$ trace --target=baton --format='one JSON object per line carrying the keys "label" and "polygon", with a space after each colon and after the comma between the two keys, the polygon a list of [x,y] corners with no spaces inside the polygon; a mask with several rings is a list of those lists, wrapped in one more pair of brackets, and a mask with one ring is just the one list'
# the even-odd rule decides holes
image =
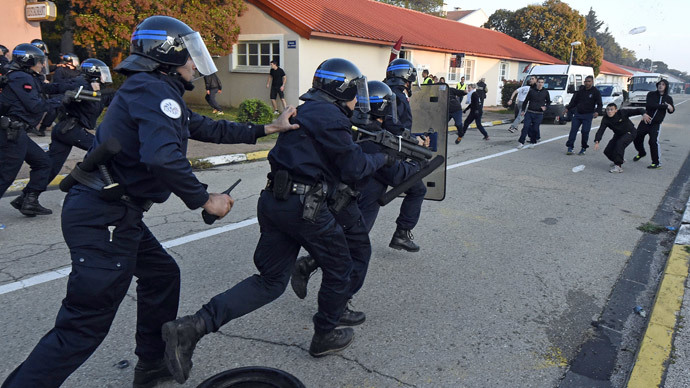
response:
{"label": "baton", "polygon": [[[111,137],[90,152],[88,154],[81,163],[78,164],[79,168],[85,172],[92,172],[97,170],[99,165],[103,164],[112,159],[115,155],[121,151],[121,145],[117,138]],[[71,174],[68,175],[61,181],[59,186],[61,191],[68,192],[72,186],[76,184],[77,180]]]}
{"label": "baton", "polygon": [[[209,214],[206,210],[202,210],[202,217],[205,223],[209,225],[213,224],[219,217],[215,215]],[[220,194],[224,194],[228,195],[241,181],[239,178],[236,182],[225,191]]]}

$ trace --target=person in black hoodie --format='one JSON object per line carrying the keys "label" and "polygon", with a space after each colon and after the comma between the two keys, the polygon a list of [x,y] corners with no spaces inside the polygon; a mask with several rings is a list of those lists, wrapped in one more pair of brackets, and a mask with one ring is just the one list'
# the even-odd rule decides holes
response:
{"label": "person in black hoodie", "polygon": [[598,151],[599,145],[606,128],[610,128],[614,132],[614,136],[609,142],[603,152],[609,160],[613,162],[611,173],[623,173],[622,165],[624,162],[624,155],[625,149],[635,138],[637,131],[634,125],[629,118],[636,115],[641,115],[645,113],[644,108],[619,110],[615,103],[609,103],[606,108],[606,113],[595,136],[594,144],[594,150]]}
{"label": "person in black hoodie", "polygon": [[469,91],[475,90],[474,93],[471,93],[470,104],[466,107],[464,111],[471,110],[464,122],[462,130],[458,132],[458,136],[454,143],[458,145],[464,136],[467,129],[470,125],[472,121],[475,121],[478,130],[482,133],[484,140],[490,140],[487,132],[482,125],[481,120],[483,113],[483,103],[486,95],[483,89],[476,87],[473,83],[467,87]]}
{"label": "person in black hoodie", "polygon": [[649,141],[652,163],[646,168],[653,169],[657,169],[661,168],[660,159],[660,151],[658,145],[658,137],[661,125],[667,112],[671,114],[675,111],[673,99],[669,94],[669,84],[667,80],[663,79],[656,83],[657,91],[648,92],[645,106],[646,112],[643,116],[643,119],[638,126],[637,131],[637,135],[634,141],[634,145],[638,153],[633,159],[634,162],[638,161],[646,155],[644,147],[644,140],[645,136],[649,135]]}
{"label": "person in black hoodie", "polygon": [[214,109],[213,113],[220,115],[223,115],[224,113],[222,109],[215,99],[215,95],[222,93],[222,84],[216,73],[214,73],[208,76],[204,76],[205,85],[206,89],[206,94],[205,98],[208,104]]}
{"label": "person in black hoodie", "polygon": [[539,127],[543,119],[544,113],[551,102],[548,90],[544,89],[545,79],[541,77],[537,79],[535,86],[530,89],[522,105],[522,114],[524,117],[524,125],[519,140],[518,150],[526,146],[524,144],[526,138],[529,134],[531,144],[526,147],[531,149],[537,142],[540,137]]}
{"label": "person in black hoodie", "polygon": [[594,76],[587,76],[584,81],[584,85],[579,88],[566,108],[567,110],[575,109],[572,121],[569,137],[566,143],[567,150],[566,155],[572,155],[577,132],[581,128],[582,135],[581,140],[581,149],[578,155],[584,155],[588,146],[588,139],[591,128],[592,120],[597,117],[602,109],[602,98],[599,90],[593,86]]}

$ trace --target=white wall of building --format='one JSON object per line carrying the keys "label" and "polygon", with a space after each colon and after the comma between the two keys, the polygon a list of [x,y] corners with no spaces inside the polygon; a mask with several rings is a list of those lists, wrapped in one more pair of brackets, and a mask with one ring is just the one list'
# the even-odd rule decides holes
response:
{"label": "white wall of building", "polygon": [[478,9],[458,21],[461,23],[477,27],[481,27],[488,21],[489,17],[483,9]]}

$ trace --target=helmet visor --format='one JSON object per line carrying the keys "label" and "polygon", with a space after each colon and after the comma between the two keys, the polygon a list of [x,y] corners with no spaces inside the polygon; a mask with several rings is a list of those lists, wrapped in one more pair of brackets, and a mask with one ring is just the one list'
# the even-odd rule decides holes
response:
{"label": "helmet visor", "polygon": [[104,83],[112,83],[112,76],[108,66],[100,66],[99,68],[101,75],[101,82]]}
{"label": "helmet visor", "polygon": [[393,122],[393,123],[397,123],[399,122],[398,118],[397,109],[397,98],[396,96],[393,92],[390,96],[388,103],[391,104],[390,111],[391,111],[390,115]]}
{"label": "helmet visor", "polygon": [[203,75],[209,75],[218,71],[205,44],[199,32],[194,32],[181,37],[183,42],[198,71]]}
{"label": "helmet visor", "polygon": [[363,76],[351,81],[354,82],[357,87],[357,102],[356,109],[364,113],[368,113],[371,109],[370,106],[368,89],[367,80],[365,76]]}

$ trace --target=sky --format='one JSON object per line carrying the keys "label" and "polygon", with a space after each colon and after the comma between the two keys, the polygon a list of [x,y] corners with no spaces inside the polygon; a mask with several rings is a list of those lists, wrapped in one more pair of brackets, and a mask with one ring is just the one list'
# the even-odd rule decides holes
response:
{"label": "sky", "polygon": [[[594,10],[599,21],[604,21],[601,31],[608,25],[610,31],[620,46],[635,51],[637,58],[649,58],[655,61],[663,61],[671,68],[690,73],[690,0],[627,0],[618,1],[564,0],[564,2],[584,16],[589,12],[590,7]],[[518,0],[484,0],[481,4],[481,8],[490,16],[498,9],[507,9],[513,11],[531,4],[539,4],[544,1]],[[449,11],[457,7],[467,10],[477,9],[477,2],[468,0],[444,0]],[[641,26],[646,27],[646,32],[630,36],[629,31]]]}

